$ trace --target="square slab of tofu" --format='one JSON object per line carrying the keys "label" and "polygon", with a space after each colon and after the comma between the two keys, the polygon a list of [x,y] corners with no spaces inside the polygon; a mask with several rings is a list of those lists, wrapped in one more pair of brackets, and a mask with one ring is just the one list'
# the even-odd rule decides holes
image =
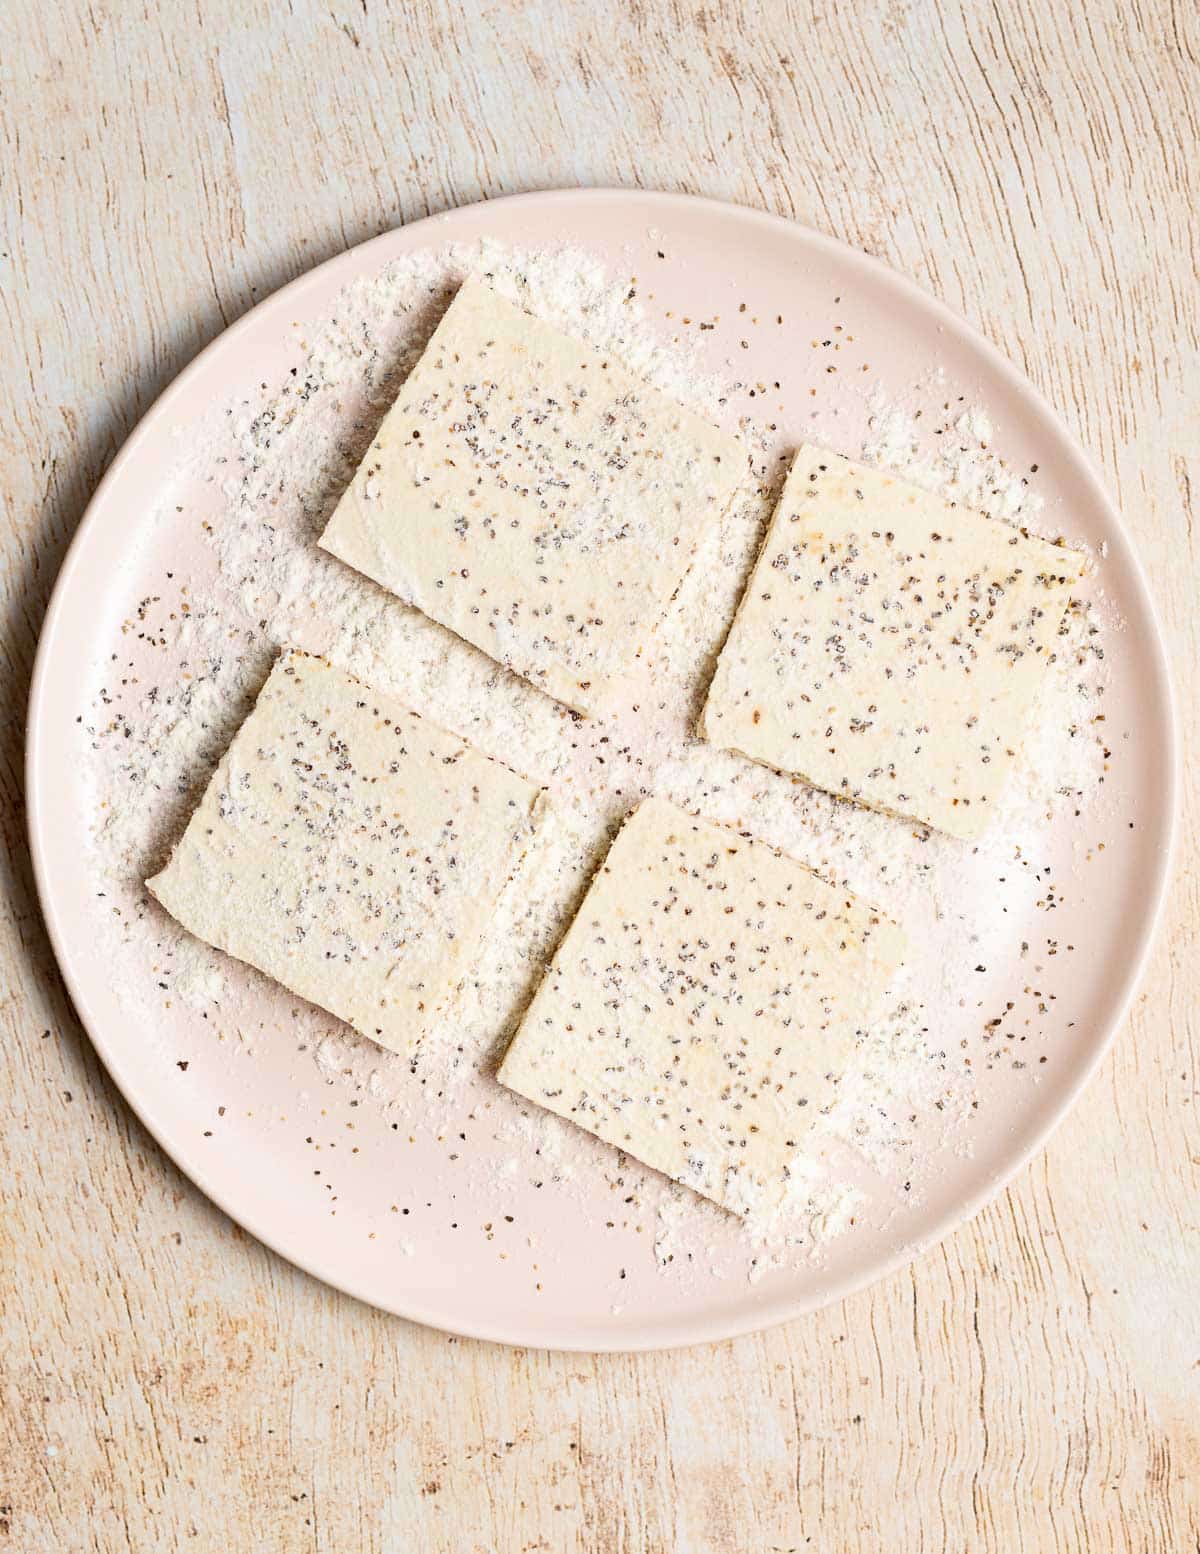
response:
{"label": "square slab of tofu", "polygon": [[1071,596],[1085,569],[1081,555],[944,501],[907,482],[808,445],[798,452],[719,661],[698,731],[704,738],[845,798],[917,820],[966,840],[981,835],[1014,761]]}
{"label": "square slab of tofu", "polygon": [[146,886],[174,918],[198,937],[251,965],[394,1052],[408,1053],[471,965],[500,892],[528,846],[540,789],[319,658],[292,649],[283,653],[220,764],[165,869]]}
{"label": "square slab of tofu", "polygon": [[786,1189],[790,1165],[904,956],[901,930],[863,902],[770,848],[651,798],[625,823],[553,959],[498,1072],[504,1085],[737,1213],[773,1205]]}
{"label": "square slab of tofu", "polygon": [[320,545],[577,711],[595,710],[658,625],[707,525],[717,521],[749,465],[739,442],[644,383],[615,360],[512,305],[479,281],[467,281],[457,294],[387,416],[320,540]]}

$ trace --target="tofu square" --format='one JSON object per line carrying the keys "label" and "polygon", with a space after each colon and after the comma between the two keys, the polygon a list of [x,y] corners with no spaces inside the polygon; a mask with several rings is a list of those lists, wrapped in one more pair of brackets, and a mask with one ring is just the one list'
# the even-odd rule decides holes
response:
{"label": "tofu square", "polygon": [[950,503],[909,483],[810,445],[796,456],[722,653],[698,728],[702,737],[838,795],[970,840],[984,832],[1018,751],[1068,605],[1086,567],[1081,555]]}
{"label": "tofu square", "polygon": [[248,963],[391,1051],[409,1053],[472,964],[498,896],[528,845],[541,790],[501,765],[326,662],[298,650],[285,650],[222,760],[166,867],[146,887],[179,923],[200,939]]}
{"label": "tofu square", "polygon": [[674,402],[613,359],[506,301],[481,282],[469,280],[460,289],[393,405],[321,537],[319,545],[578,712],[601,707],[615,680],[642,651],[687,571],[701,534],[720,517],[749,466],[739,441]]}
{"label": "tofu square", "polygon": [[874,909],[768,846],[691,816],[657,797],[644,802],[621,829],[548,969],[498,1072],[504,1085],[736,1213],[773,1207],[786,1190],[790,1166],[905,955],[902,932]]}

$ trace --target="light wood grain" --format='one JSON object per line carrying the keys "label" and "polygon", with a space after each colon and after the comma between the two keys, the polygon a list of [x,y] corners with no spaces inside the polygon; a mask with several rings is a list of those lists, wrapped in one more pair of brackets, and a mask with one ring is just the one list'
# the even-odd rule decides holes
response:
{"label": "light wood grain", "polygon": [[0,65],[0,467],[4,503],[3,998],[6,1092],[0,1227],[0,1550],[524,1551],[1171,1551],[1200,1541],[1200,1072],[1196,786],[1190,767],[1177,883],[1147,981],[1111,1058],[1051,1146],[998,1202],[911,1269],[817,1317],[720,1347],[632,1358],[526,1355],[412,1328],[326,1290],[263,1250],[208,1205],[146,1138],[102,1073],[58,983],[34,901],[22,833],[22,707],[39,624],[58,563],[95,481],[153,397],[203,343],[275,286],[346,245],[436,208],[536,186],[625,183],[719,195],[793,216],[879,255],[975,321],[1059,406],[1115,490],[1148,568],[1178,671],[1185,740],[1195,748],[1199,643],[1193,494],[1200,486],[1198,335],[1200,17],[1190,0],[923,0],[804,6],[626,0],[624,5],[173,0],[154,6],[8,0]]}

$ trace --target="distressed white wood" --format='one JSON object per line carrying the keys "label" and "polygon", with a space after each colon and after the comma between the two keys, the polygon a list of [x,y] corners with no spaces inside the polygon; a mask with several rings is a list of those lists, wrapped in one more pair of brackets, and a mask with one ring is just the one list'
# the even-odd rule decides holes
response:
{"label": "distressed white wood", "polygon": [[207,0],[139,8],[98,0],[9,0],[0,55],[0,461],[6,686],[1,775],[7,877],[1,941],[6,1122],[0,1152],[0,1549],[48,1551],[203,1548],[269,1551],[770,1550],[1186,1550],[1200,1535],[1200,1069],[1196,785],[1191,771],[1177,882],[1151,969],[1114,1054],[1049,1149],[996,1204],[909,1270],[817,1317],[716,1348],[631,1358],[525,1355],[406,1326],[322,1288],[266,1252],[211,1208],[149,1141],[104,1076],[59,987],[33,898],[21,831],[21,709],[40,619],[59,559],[98,477],[144,408],[199,347],[264,293],[347,244],[434,209],[528,187],[621,182],[715,194],[791,215],[880,255],[978,323],[1059,406],[1101,467],[1140,543],[1178,667],[1186,740],[1197,735],[1196,539],[1189,505],[1200,474],[1196,393],[1200,16],[1186,0],[921,0],[814,6],[649,0],[625,4]]}

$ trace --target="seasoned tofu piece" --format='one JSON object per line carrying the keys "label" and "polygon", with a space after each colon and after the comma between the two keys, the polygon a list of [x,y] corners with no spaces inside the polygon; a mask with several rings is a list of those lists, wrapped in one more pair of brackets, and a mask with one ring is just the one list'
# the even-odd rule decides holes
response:
{"label": "seasoned tofu piece", "polygon": [[791,1164],[904,957],[901,930],[871,907],[764,844],[686,814],[663,800],[651,798],[625,823],[553,959],[498,1072],[504,1085],[737,1213],[775,1205],[786,1189]]}
{"label": "seasoned tofu piece", "polygon": [[686,572],[700,537],[728,505],[748,466],[741,444],[638,378],[614,359],[505,301],[480,281],[463,284],[386,418],[321,537],[321,546],[578,712],[597,710],[649,640]]}
{"label": "seasoned tofu piece", "polygon": [[539,788],[320,658],[289,649],[282,654],[224,757],[165,869],[146,884],[152,894],[189,932],[260,970],[395,1053],[409,1053],[469,968],[500,893],[527,847],[541,799]]}
{"label": "seasoned tofu piece", "polygon": [[1071,596],[1085,570],[1081,555],[945,501],[901,479],[808,445],[798,452],[719,661],[698,730],[706,739],[845,798],[914,819],[966,840],[984,831],[1019,748]]}

